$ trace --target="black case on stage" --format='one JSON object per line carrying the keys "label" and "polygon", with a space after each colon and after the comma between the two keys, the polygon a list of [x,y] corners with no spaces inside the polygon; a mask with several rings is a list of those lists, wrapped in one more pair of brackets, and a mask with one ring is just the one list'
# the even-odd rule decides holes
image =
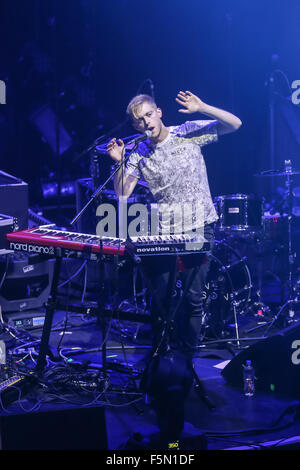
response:
{"label": "black case on stage", "polygon": [[14,231],[14,224],[15,226],[14,218],[10,216],[8,216],[4,214],[0,214],[0,250],[5,249],[5,235],[10,232]]}
{"label": "black case on stage", "polygon": [[0,214],[6,214],[16,219],[16,230],[22,230],[28,228],[28,184],[20,179],[6,173],[0,170]]}
{"label": "black case on stage", "polygon": [[12,254],[0,256],[0,278],[5,272],[5,278],[0,290],[0,304],[3,312],[21,312],[26,310],[40,308],[45,304],[49,297],[52,284],[55,260],[53,259],[41,259],[38,255],[28,256],[23,253],[12,253]]}

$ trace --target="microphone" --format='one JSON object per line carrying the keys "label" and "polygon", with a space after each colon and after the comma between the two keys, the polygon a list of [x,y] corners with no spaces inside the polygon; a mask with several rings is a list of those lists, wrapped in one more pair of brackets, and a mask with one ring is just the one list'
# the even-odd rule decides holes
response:
{"label": "microphone", "polygon": [[146,130],[143,134],[131,140],[124,145],[127,146],[132,144],[136,144],[141,142],[151,137],[152,136],[152,132],[150,130]]}

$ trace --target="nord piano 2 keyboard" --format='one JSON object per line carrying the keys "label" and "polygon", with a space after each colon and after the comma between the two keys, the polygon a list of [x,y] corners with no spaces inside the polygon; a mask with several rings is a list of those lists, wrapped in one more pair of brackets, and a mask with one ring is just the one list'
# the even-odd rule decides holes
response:
{"label": "nord piano 2 keyboard", "polygon": [[6,245],[7,249],[18,251],[22,251],[31,254],[38,254],[50,257],[59,257],[72,256],[95,259],[101,254],[110,256],[115,255],[124,256],[125,252],[125,240],[119,238],[105,237],[100,238],[100,236],[66,231],[47,226],[41,226],[41,227],[10,233],[6,237]]}

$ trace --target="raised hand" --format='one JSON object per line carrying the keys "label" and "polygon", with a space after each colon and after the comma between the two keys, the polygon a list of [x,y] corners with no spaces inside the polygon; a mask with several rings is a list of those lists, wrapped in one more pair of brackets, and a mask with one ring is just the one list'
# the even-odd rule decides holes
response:
{"label": "raised hand", "polygon": [[177,96],[176,100],[180,105],[184,107],[185,108],[180,108],[178,111],[182,113],[186,113],[203,112],[205,111],[207,105],[198,97],[189,91],[184,92],[180,91]]}
{"label": "raised hand", "polygon": [[119,162],[122,160],[122,156],[124,149],[124,142],[120,139],[113,138],[108,144],[107,147],[107,152],[110,157],[117,162]]}

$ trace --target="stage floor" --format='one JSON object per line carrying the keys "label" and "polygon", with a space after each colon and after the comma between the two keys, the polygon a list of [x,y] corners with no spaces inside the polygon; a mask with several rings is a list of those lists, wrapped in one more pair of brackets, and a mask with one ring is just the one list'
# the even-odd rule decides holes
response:
{"label": "stage floor", "polygon": [[[150,325],[119,320],[111,320],[106,338],[106,358],[105,385],[100,388],[92,387],[102,374],[103,346],[102,329],[94,317],[62,311],[55,312],[49,344],[54,355],[49,361],[43,372],[42,387],[37,392],[31,391],[24,397],[17,397],[16,401],[2,410],[1,416],[48,411],[73,407],[77,408],[100,407],[104,408],[108,450],[115,450],[141,448],[133,436],[138,433],[151,441],[158,433],[157,418],[156,414],[139,389],[139,383],[145,362],[145,358],[151,349],[151,332]],[[300,401],[295,397],[282,396],[276,393],[258,390],[253,398],[244,397],[242,390],[227,384],[221,374],[222,368],[238,353],[237,342],[226,339],[216,339],[209,343],[207,339],[200,344],[194,359],[195,371],[203,384],[214,409],[209,408],[194,385],[185,402],[185,423],[181,444],[189,449],[202,449],[204,436],[206,450],[217,450],[237,448],[261,449],[268,445],[274,448],[281,446],[290,438],[294,438],[294,446],[297,447],[300,434],[300,422],[298,418]],[[264,327],[260,327],[257,318],[252,317],[240,319],[239,331],[242,347],[254,343],[263,333]],[[37,358],[35,347],[26,353],[26,345],[30,338],[24,338],[23,352],[16,348],[18,360],[33,369]],[[33,341],[41,338],[42,328],[26,330]],[[1,334],[1,339],[9,342],[14,340],[8,332]],[[252,339],[245,340],[253,328]]]}

